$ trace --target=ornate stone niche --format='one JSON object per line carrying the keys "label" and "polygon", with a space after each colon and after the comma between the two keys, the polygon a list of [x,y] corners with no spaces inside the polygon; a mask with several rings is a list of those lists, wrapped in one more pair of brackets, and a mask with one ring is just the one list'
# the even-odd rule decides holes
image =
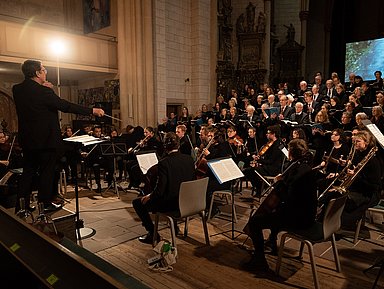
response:
{"label": "ornate stone niche", "polygon": [[237,75],[241,86],[246,83],[259,82],[264,81],[266,71],[266,66],[270,64],[264,64],[263,57],[263,53],[265,38],[265,15],[263,11],[256,11],[256,7],[250,2],[247,7],[246,11],[239,16],[236,22],[236,34],[238,42],[238,52]]}
{"label": "ornate stone niche", "polygon": [[301,45],[294,40],[295,34],[295,30],[292,24],[289,26],[285,26],[287,29],[287,41],[283,45],[278,48],[279,62],[279,79],[283,81],[287,81],[292,84],[296,84],[303,78],[301,69],[301,65],[302,53],[305,47]]}

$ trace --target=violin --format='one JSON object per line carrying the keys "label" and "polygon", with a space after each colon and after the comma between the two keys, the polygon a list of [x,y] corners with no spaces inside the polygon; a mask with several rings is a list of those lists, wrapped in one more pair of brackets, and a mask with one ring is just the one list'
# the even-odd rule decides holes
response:
{"label": "violin", "polygon": [[236,148],[236,154],[239,155],[243,153],[245,146],[241,137],[237,135],[236,135],[233,137],[228,139],[228,142],[230,145],[234,145]]}
{"label": "violin", "polygon": [[273,144],[274,142],[274,140],[271,140],[261,148],[255,158],[256,158],[256,160],[250,162],[251,166],[256,166],[257,164],[257,158],[258,159],[264,155],[269,149]]}

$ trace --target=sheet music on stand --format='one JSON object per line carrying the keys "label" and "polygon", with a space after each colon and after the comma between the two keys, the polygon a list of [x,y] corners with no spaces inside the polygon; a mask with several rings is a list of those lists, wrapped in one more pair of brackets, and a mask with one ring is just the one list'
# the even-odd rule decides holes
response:
{"label": "sheet music on stand", "polygon": [[384,147],[384,136],[383,134],[376,125],[377,124],[373,124],[370,120],[362,120],[362,122],[373,135],[379,143],[380,144],[383,149]]}
{"label": "sheet music on stand", "polygon": [[150,168],[157,164],[158,164],[158,159],[155,152],[151,152],[153,153],[137,154],[136,156],[139,166],[144,175],[145,175]]}
{"label": "sheet music on stand", "polygon": [[220,184],[222,184],[225,182],[244,177],[244,175],[242,172],[233,160],[232,158],[227,158],[223,159],[219,159],[209,160],[208,165],[211,169]]}
{"label": "sheet music on stand", "polygon": [[80,136],[76,136],[63,139],[64,141],[73,142],[78,142],[83,144],[81,145],[87,146],[89,145],[101,143],[106,141],[106,139],[102,139],[87,135],[82,135]]}

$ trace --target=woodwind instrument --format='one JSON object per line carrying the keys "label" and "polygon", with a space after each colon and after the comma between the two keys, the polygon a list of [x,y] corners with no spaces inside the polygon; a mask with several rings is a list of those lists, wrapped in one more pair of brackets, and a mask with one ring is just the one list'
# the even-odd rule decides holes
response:
{"label": "woodwind instrument", "polygon": [[131,152],[135,153],[139,151],[141,146],[143,146],[151,137],[151,136],[149,133],[146,137],[141,140],[140,141],[133,149],[132,147],[128,149],[128,153],[133,153]]}
{"label": "woodwind instrument", "polygon": [[352,144],[352,146],[347,158],[345,167],[343,169],[338,175],[331,183],[323,192],[323,193],[319,195],[318,200],[320,201],[323,196],[331,189],[333,188],[336,182],[336,181],[340,181],[345,178],[346,174],[347,176],[347,171],[352,163],[356,150],[354,144]]}

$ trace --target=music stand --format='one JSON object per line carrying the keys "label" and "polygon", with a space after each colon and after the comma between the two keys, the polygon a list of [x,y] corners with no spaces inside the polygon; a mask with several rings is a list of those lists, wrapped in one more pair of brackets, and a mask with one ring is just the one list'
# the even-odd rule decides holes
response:
{"label": "music stand", "polygon": [[123,156],[127,155],[127,151],[126,144],[124,143],[114,143],[112,142],[108,144],[102,144],[100,145],[101,151],[103,156],[112,156],[113,158],[113,184],[109,185],[109,187],[104,191],[108,191],[111,187],[112,185],[114,186],[114,190],[118,198],[120,199],[118,188],[119,188],[125,192],[125,191],[118,183],[117,185],[116,170],[116,156]]}
{"label": "music stand", "polygon": [[[77,239],[80,243],[81,247],[83,245],[82,244],[81,240],[91,236],[94,235],[95,231],[94,229],[88,228],[84,228],[84,222],[81,218],[80,220],[79,200],[79,196],[77,176],[76,175],[74,180],[75,190],[75,219],[76,217],[75,223]],[[84,146],[101,143],[105,141],[104,139],[99,139],[91,136],[85,135],[83,136],[78,136],[64,139],[64,141],[75,142],[80,143]]]}
{"label": "music stand", "polygon": [[[235,195],[234,182],[237,179],[244,177],[244,175],[232,158],[226,158],[222,159],[216,159],[208,161],[208,165],[211,170],[220,184],[222,184],[226,182],[231,181],[231,188],[230,190],[232,195],[231,220],[231,229],[217,234],[222,234],[227,237],[225,233],[231,232],[231,237],[228,237],[233,240],[236,239],[234,235],[235,231],[234,224],[234,199]],[[236,230],[241,235],[243,233]]]}

